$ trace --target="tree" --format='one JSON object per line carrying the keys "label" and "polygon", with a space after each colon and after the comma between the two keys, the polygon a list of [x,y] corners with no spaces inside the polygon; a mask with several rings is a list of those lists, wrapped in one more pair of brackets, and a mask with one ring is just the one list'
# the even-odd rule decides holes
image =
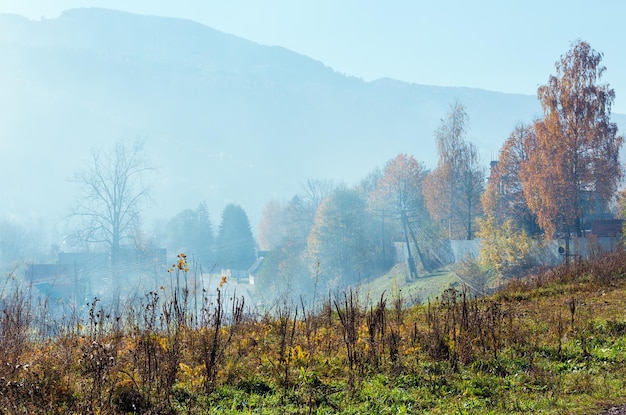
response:
{"label": "tree", "polygon": [[481,240],[479,258],[479,263],[484,266],[492,269],[500,276],[506,275],[512,276],[524,270],[532,264],[532,257],[534,242],[532,238],[527,234],[525,230],[517,228],[513,219],[509,218],[500,224],[493,215],[488,215],[483,219],[479,219],[480,228],[477,235]]}
{"label": "tree", "polygon": [[0,264],[6,264],[20,260],[25,260],[26,256],[24,249],[28,237],[28,233],[26,229],[12,220],[6,219],[0,222]]}
{"label": "tree", "polygon": [[43,256],[46,237],[41,230],[41,223],[38,228],[32,225],[28,226],[7,218],[0,221],[0,265],[5,265],[22,261],[28,261],[41,260]]}
{"label": "tree", "polygon": [[375,167],[362,179],[359,182],[354,189],[365,199],[372,199],[372,196],[375,192],[379,182],[384,176],[383,170],[379,167]]}
{"label": "tree", "polygon": [[[409,257],[409,267],[412,277],[417,277],[412,251],[415,250],[424,268],[428,270],[432,268],[429,260],[424,256],[422,242],[418,237],[424,227],[430,220],[428,213],[425,207],[423,192],[423,183],[428,171],[411,156],[400,154],[387,163],[384,169],[383,175],[372,194],[374,199],[377,200],[382,215],[386,214],[393,218],[399,223]],[[413,241],[413,249],[411,249],[410,241]]]}
{"label": "tree", "polygon": [[334,287],[355,282],[368,276],[372,272],[373,258],[372,253],[376,244],[368,238],[367,225],[369,221],[366,211],[365,203],[354,190],[337,190],[321,203],[316,213],[314,222],[307,240],[308,253],[316,274],[318,263],[320,273],[325,282]]}
{"label": "tree", "polygon": [[534,141],[535,132],[533,126],[520,124],[514,130],[501,148],[497,162],[493,162],[486,190],[481,199],[484,212],[492,216],[500,225],[511,219],[517,228],[524,230],[530,235],[538,233],[539,229],[537,224],[535,215],[529,209],[524,193],[523,185],[520,174],[522,164],[528,160],[527,145]]}
{"label": "tree", "polygon": [[555,65],[557,74],[549,77],[548,84],[538,87],[538,97],[543,109],[544,117],[535,123],[535,139],[530,141],[528,147],[528,160],[522,164],[521,177],[528,206],[537,217],[538,222],[548,238],[558,234],[582,233],[585,219],[590,215],[605,212],[616,191],[622,172],[619,160],[619,151],[624,139],[617,135],[617,125],[610,120],[611,110],[615,95],[609,85],[599,83],[606,68],[601,65],[602,54],[594,50],[585,41],[578,41],[571,48]]}
{"label": "tree", "polygon": [[272,202],[266,206],[258,229],[259,239],[263,238],[269,244],[271,250],[264,259],[259,275],[259,279],[265,289],[257,293],[268,301],[274,296],[285,296],[297,300],[299,296],[307,295],[314,291],[314,281],[311,276],[306,253],[307,239],[313,220],[310,203],[305,203],[301,197],[296,195],[290,199],[280,211],[280,216],[277,217],[276,209],[281,206]]}
{"label": "tree", "polygon": [[465,142],[466,126],[468,116],[462,103],[454,102],[446,118],[442,120],[435,134],[439,159],[436,169],[429,174],[425,181],[425,188],[426,205],[432,217],[439,222],[443,229],[448,229],[448,238],[461,238],[472,239],[475,221],[481,213],[480,197],[484,189],[484,170],[480,163],[476,147],[471,143]]}
{"label": "tree", "polygon": [[288,298],[296,301],[305,296],[311,295],[315,289],[315,281],[311,278],[310,269],[308,265],[306,256],[302,250],[294,252],[291,246],[282,245],[270,251],[264,259],[261,270],[259,272],[259,280],[263,288],[257,290],[256,294],[267,302],[271,303],[278,297]]}
{"label": "tree", "polygon": [[315,211],[311,211],[310,206],[308,206],[300,196],[295,195],[288,203],[285,209],[285,220],[286,234],[283,243],[293,252],[304,250],[306,247],[306,240],[312,225]]}
{"label": "tree", "polygon": [[234,204],[228,204],[223,211],[216,244],[218,264],[223,267],[238,270],[246,270],[253,265],[256,259],[255,248],[255,241],[252,234],[248,216],[242,207]]}
{"label": "tree", "polygon": [[384,177],[383,169],[379,167],[375,167],[352,188],[366,204],[366,212],[369,217],[367,234],[370,240],[375,244],[372,259],[377,272],[387,271],[395,264],[396,254],[394,241],[401,241],[401,233],[399,229],[397,218],[393,217],[392,210],[384,192],[378,191],[379,183]]}
{"label": "tree", "polygon": [[259,247],[262,250],[271,250],[281,245],[285,237],[285,214],[279,201],[271,200],[263,208],[257,231]]}
{"label": "tree", "polygon": [[324,199],[330,195],[337,187],[332,179],[316,179],[308,178],[302,186],[303,200],[311,206],[313,212],[315,212]]}
{"label": "tree", "polygon": [[104,245],[109,249],[111,265],[116,267],[119,262],[121,244],[126,240],[131,240],[137,233],[140,222],[140,213],[142,205],[150,199],[150,190],[144,181],[146,173],[151,170],[143,156],[144,142],[136,139],[132,144],[121,140],[109,152],[97,151],[92,152],[92,158],[86,167],[75,174],[73,181],[81,186],[81,195],[69,216],[80,220],[79,229],[74,236],[77,241],[82,243]]}
{"label": "tree", "polygon": [[184,253],[206,267],[210,267],[214,261],[214,256],[215,238],[212,225],[206,204],[203,202],[195,209],[188,209],[184,210],[178,214],[167,223],[166,227],[168,238],[168,248],[172,250],[176,253]]}

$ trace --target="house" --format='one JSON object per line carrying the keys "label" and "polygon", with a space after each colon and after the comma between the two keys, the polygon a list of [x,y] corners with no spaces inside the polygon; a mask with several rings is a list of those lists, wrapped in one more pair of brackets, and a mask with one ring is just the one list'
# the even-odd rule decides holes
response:
{"label": "house", "polygon": [[82,276],[83,270],[75,264],[62,264],[30,264],[26,269],[25,278],[45,300],[50,307],[49,311],[52,314],[60,313],[59,315],[67,314],[78,305],[84,302],[88,289],[88,283]]}
{"label": "house", "polygon": [[250,286],[255,284],[255,279],[262,267],[262,265],[264,258],[263,256],[259,256],[253,265],[248,270],[249,282]]}
{"label": "house", "polygon": [[109,258],[108,254],[100,253],[74,252],[65,253],[67,252],[58,252],[58,264],[64,264],[71,265],[90,272],[103,269],[107,267]]}
{"label": "house", "polygon": [[28,265],[25,275],[28,282],[35,284],[45,282],[52,282],[66,280],[71,280],[73,276],[75,276],[77,272],[77,268],[69,264],[64,264],[59,263],[55,264],[32,264]]}
{"label": "house", "polygon": [[621,238],[624,220],[620,219],[601,219],[592,221],[591,226],[591,235],[598,237],[602,237]]}
{"label": "house", "polygon": [[31,264],[26,268],[25,277],[26,281],[30,283],[52,304],[73,305],[83,304],[91,297],[96,296],[100,298],[112,294],[112,289],[119,289],[123,290],[136,283],[135,275],[145,274],[146,270],[156,280],[161,271],[165,272],[167,266],[166,249],[147,249],[139,250],[125,247],[121,250],[120,263],[123,268],[124,277],[113,283],[109,255],[105,253],[71,252],[59,252],[57,264]]}

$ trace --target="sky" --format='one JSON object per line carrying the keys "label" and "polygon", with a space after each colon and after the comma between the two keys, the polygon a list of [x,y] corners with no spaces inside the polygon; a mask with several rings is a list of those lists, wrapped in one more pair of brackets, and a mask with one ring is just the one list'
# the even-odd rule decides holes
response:
{"label": "sky", "polygon": [[34,19],[57,17],[63,10],[81,7],[101,7],[137,13],[190,19],[224,32],[263,44],[281,46],[323,62],[337,71],[369,81],[386,77],[419,84],[472,87],[508,93],[536,94],[537,87],[547,82],[549,75],[555,73],[554,64],[577,39],[586,40],[595,49],[604,53],[603,62],[607,70],[602,80],[612,86],[617,92],[613,112],[626,113],[626,2],[619,0],[598,0],[594,2],[577,0],[434,0],[430,1],[412,0],[267,0],[259,1],[227,0],[0,0],[0,13],[15,13]]}

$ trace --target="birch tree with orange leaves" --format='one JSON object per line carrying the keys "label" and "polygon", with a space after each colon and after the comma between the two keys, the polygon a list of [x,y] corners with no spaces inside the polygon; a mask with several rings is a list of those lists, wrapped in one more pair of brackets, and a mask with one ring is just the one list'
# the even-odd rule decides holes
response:
{"label": "birch tree with orange leaves", "polygon": [[510,219],[518,230],[523,230],[532,235],[538,232],[538,228],[535,215],[530,211],[524,194],[523,185],[520,175],[522,164],[528,160],[527,146],[534,141],[534,129],[533,125],[518,124],[507,139],[500,150],[497,162],[493,163],[486,190],[481,199],[484,212],[488,216],[493,216],[497,224],[503,224]]}
{"label": "birch tree with orange leaves", "polygon": [[371,199],[378,202],[382,210],[388,212],[396,221],[400,225],[402,236],[406,245],[410,272],[413,278],[418,277],[412,252],[414,249],[424,269],[429,270],[433,267],[424,254],[422,244],[417,235],[426,227],[429,221],[428,212],[425,206],[422,186],[428,172],[425,167],[412,156],[402,153],[387,162],[383,174],[371,195]]}
{"label": "birch tree with orange leaves", "polygon": [[543,108],[544,118],[535,122],[535,137],[528,141],[528,160],[521,165],[521,178],[528,206],[535,215],[547,238],[552,238],[556,235],[582,234],[585,219],[590,215],[606,211],[609,203],[615,195],[622,171],[618,156],[624,139],[617,134],[617,125],[610,120],[611,109],[615,96],[614,90],[607,84],[599,83],[606,68],[601,63],[603,55],[593,49],[585,41],[577,41],[571,48],[556,64],[556,75],[551,75],[547,84],[538,88],[538,97]]}
{"label": "birch tree with orange leaves", "polygon": [[427,207],[433,219],[439,222],[441,228],[447,230],[448,239],[473,239],[476,218],[482,213],[480,198],[484,190],[484,180],[485,174],[480,162],[476,146],[465,140],[466,126],[468,117],[463,104],[456,102],[451,105],[451,109],[446,118],[442,120],[435,134],[439,158],[437,167],[427,177],[425,181],[424,192]]}

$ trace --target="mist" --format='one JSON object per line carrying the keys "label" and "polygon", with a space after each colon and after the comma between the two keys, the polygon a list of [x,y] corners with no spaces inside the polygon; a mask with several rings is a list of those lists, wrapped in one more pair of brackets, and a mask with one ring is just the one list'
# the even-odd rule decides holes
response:
{"label": "mist", "polygon": [[[58,294],[59,310],[85,309],[90,298],[130,298],[173,285],[168,271],[185,250],[191,267],[184,275],[198,290],[216,288],[225,276],[227,287],[268,308],[285,291],[295,297],[342,289],[390,270],[398,260],[394,243],[402,240],[401,232],[389,223],[385,235],[375,234],[384,227],[379,214],[367,209],[366,179],[399,153],[411,153],[427,169],[435,168],[437,160],[434,132],[454,100],[465,104],[470,122],[466,138],[476,146],[486,169],[517,122],[530,122],[542,112],[535,96],[498,93],[477,89],[410,84],[385,78],[370,82],[338,72],[313,58],[279,47],[268,47],[185,20],[137,15],[102,9],[75,9],[53,19],[35,21],[13,15],[0,15],[0,52],[4,58],[0,74],[0,150],[4,157],[0,164],[2,268],[14,281],[41,282],[34,277],[27,279],[27,268],[37,264],[55,265],[49,273],[71,283],[81,269],[86,281]],[[142,207],[132,243],[122,246],[132,251],[118,272],[127,275],[117,283],[95,263],[106,267],[107,259],[97,259],[106,250],[103,244],[70,237],[77,227],[68,217],[84,194],[73,180],[77,171],[92,166],[92,153],[111,149],[118,142],[140,139],[144,144],[142,156],[152,170],[141,180],[152,192]],[[309,179],[333,181],[333,191],[354,191],[353,200],[362,200],[363,238],[370,244],[359,252],[362,269],[355,263],[340,271],[316,270],[317,259],[302,254],[312,241],[306,238],[316,218],[315,202],[305,192]],[[211,225],[203,237],[218,239],[225,208],[235,204],[246,214],[254,247],[247,246],[248,258],[234,273],[217,259],[218,242],[209,247],[173,240],[171,222],[183,212],[196,209],[203,203],[206,209],[203,218]],[[263,220],[263,206],[276,200],[282,215],[296,206],[300,197],[302,234],[292,242],[302,248],[287,263],[284,258],[293,252],[259,245],[257,225]],[[248,271],[262,257],[270,264],[289,263],[290,267],[265,298],[252,299]],[[80,260],[62,256],[69,253],[85,254]],[[269,281],[267,267],[257,281]],[[623,123],[626,118],[617,114],[614,120]]]}

